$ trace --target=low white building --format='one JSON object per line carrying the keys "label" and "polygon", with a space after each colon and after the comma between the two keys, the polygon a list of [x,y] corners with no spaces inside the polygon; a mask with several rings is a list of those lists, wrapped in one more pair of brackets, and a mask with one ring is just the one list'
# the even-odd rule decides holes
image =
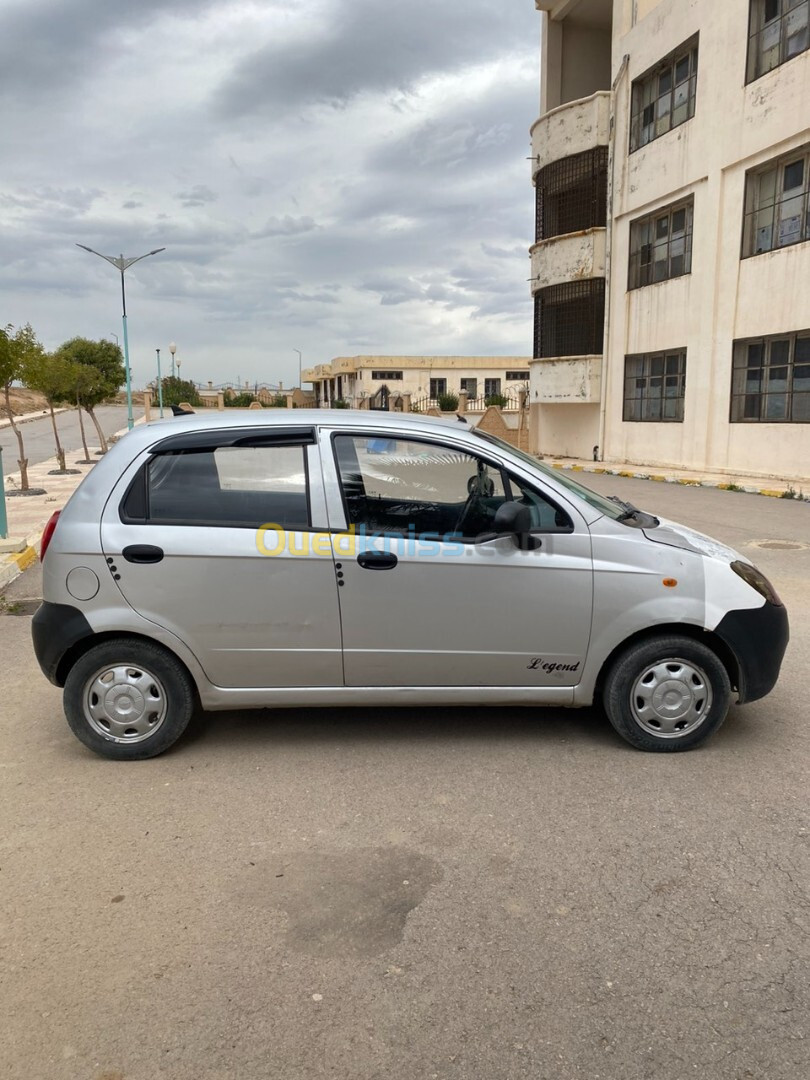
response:
{"label": "low white building", "polygon": [[541,452],[591,457],[594,446],[605,459],[802,479],[810,477],[810,68],[808,0],[535,0],[541,12],[541,116],[532,128],[532,176],[536,189],[536,242],[531,249],[536,338],[531,368],[531,447]]}
{"label": "low white building", "polygon": [[423,408],[438,404],[445,395],[459,396],[462,391],[466,392],[470,407],[483,406],[485,402],[499,404],[503,398],[507,404],[517,407],[520,389],[527,386],[529,378],[529,357],[409,356],[362,356],[338,357],[328,363],[303,371],[303,380],[312,384],[318,404],[328,406],[339,399],[354,408],[395,408],[398,399],[408,394],[411,404]]}

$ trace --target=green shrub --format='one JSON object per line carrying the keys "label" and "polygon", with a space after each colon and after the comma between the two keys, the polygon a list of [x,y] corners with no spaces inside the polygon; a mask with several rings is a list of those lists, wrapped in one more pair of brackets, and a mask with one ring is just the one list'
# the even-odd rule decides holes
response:
{"label": "green shrub", "polygon": [[494,406],[502,408],[506,407],[508,403],[507,397],[502,394],[493,394],[485,397],[485,407]]}
{"label": "green shrub", "polygon": [[271,400],[268,407],[279,408],[286,408],[287,404],[286,396],[282,394],[276,394]]}
{"label": "green shrub", "polygon": [[344,399],[340,398],[338,399],[334,399],[331,404],[332,408],[339,409],[350,409],[350,403]]}
{"label": "green shrub", "polygon": [[437,403],[440,410],[443,411],[453,412],[458,409],[459,401],[458,397],[456,394],[448,392],[437,396]]}
{"label": "green shrub", "polygon": [[242,408],[248,408],[256,398],[251,392],[241,392],[224,396],[224,404],[227,407]]}

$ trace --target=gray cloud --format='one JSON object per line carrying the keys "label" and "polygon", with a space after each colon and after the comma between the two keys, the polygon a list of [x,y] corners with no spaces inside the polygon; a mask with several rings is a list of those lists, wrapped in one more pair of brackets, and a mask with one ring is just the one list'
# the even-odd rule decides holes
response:
{"label": "gray cloud", "polygon": [[285,40],[275,34],[245,58],[239,68],[224,80],[215,103],[225,115],[250,115],[269,111],[294,111],[307,104],[324,103],[341,108],[362,92],[409,91],[419,79],[524,47],[525,18],[512,5],[483,0],[454,3],[419,0],[396,4],[374,0],[334,0],[316,20],[307,20],[295,37]]}
{"label": "gray cloud", "polygon": [[190,191],[176,193],[175,198],[183,207],[188,208],[201,206],[214,202],[218,199],[218,195],[206,185],[197,184]]}

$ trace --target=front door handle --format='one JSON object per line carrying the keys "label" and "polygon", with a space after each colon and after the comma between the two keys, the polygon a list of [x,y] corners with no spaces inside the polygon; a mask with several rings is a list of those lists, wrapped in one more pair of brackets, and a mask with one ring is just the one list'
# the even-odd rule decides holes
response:
{"label": "front door handle", "polygon": [[164,558],[164,552],[162,548],[153,545],[141,544],[136,544],[125,547],[122,552],[123,556],[128,562],[139,564],[158,563]]}
{"label": "front door handle", "polygon": [[395,554],[386,552],[370,551],[364,551],[358,555],[357,562],[362,568],[374,570],[385,570],[392,569],[397,565],[398,559]]}

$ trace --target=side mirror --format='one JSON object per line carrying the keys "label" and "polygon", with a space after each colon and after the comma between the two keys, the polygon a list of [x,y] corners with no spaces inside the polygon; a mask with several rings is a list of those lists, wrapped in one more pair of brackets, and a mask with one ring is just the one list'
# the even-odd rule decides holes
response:
{"label": "side mirror", "polygon": [[504,503],[498,507],[493,522],[493,533],[486,535],[480,539],[484,541],[511,534],[520,550],[534,550],[542,545],[540,539],[531,535],[532,520],[530,507],[513,501]]}

